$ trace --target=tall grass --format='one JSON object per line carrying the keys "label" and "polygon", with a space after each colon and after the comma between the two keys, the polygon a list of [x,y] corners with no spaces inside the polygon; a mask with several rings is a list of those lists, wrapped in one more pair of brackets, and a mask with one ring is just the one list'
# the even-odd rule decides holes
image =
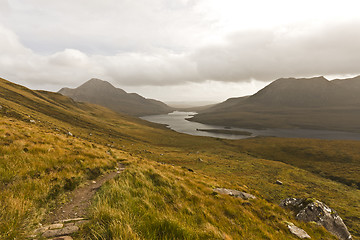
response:
{"label": "tall grass", "polygon": [[327,239],[334,239],[323,229],[319,227],[296,222],[291,215],[280,208],[261,199],[247,200],[217,194],[213,192],[213,188],[223,186],[236,188],[240,190],[246,190],[241,187],[232,185],[201,174],[190,172],[183,168],[159,164],[145,161],[134,162],[116,179],[107,184],[96,197],[91,212],[91,222],[85,226],[78,237],[82,239],[190,239],[297,239],[287,229],[284,221],[292,221],[303,227],[316,239],[320,236]]}
{"label": "tall grass", "polygon": [[[55,204],[66,200],[65,195],[68,191],[72,190],[84,180],[94,177],[92,173],[96,172],[100,174],[110,168],[114,168],[118,157],[121,158],[126,154],[116,150],[115,156],[107,154],[108,148],[98,145],[90,145],[78,139],[61,134],[47,131],[32,124],[19,121],[12,119],[0,118],[0,232],[0,239],[12,239],[23,235],[36,225]],[[88,146],[95,146],[95,148]]]}

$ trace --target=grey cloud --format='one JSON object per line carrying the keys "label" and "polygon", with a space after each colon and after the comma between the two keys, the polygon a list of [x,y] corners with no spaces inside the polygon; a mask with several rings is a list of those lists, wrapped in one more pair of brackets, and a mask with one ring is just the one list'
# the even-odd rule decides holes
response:
{"label": "grey cloud", "polygon": [[159,50],[155,53],[125,53],[113,55],[89,55],[75,49],[66,49],[50,55],[40,55],[23,46],[13,32],[0,26],[0,61],[1,76],[20,83],[41,88],[41,85],[52,86],[51,90],[65,86],[75,87],[90,78],[95,77],[108,80],[120,86],[171,85],[183,84],[185,82],[195,82],[201,80],[197,72],[195,63],[190,60],[187,54],[180,54],[169,51]]}
{"label": "grey cloud", "polygon": [[255,80],[269,81],[282,77],[304,77],[318,75],[360,74],[360,22],[350,22],[324,25],[312,25],[306,24],[277,29],[258,31],[243,31],[229,36],[224,44],[207,47],[192,51],[185,51],[181,53],[160,48],[152,47],[150,51],[136,51],[113,54],[90,54],[79,50],[70,48],[45,55],[39,54],[24,46],[14,32],[0,25],[0,62],[1,76],[28,86],[56,90],[64,86],[75,87],[88,79],[95,77],[110,81],[120,87],[127,86],[168,86],[183,85],[187,83],[200,83],[210,80],[221,82],[241,82]]}
{"label": "grey cloud", "polygon": [[138,85],[171,85],[182,84],[186,82],[194,82],[201,81],[200,76],[198,75],[195,63],[191,61],[186,54],[176,54],[172,53],[154,54],[149,55],[143,54],[132,53],[130,54],[123,54],[111,57],[100,57],[99,62],[103,59],[106,63],[104,65],[105,72],[113,81],[117,81],[119,83],[131,86]]}
{"label": "grey cloud", "polygon": [[277,78],[290,76],[297,77],[320,75],[343,74],[359,74],[360,72],[360,30],[360,22],[346,22],[323,25],[309,24],[269,30],[249,31],[245,31],[229,36],[225,44],[214,46],[209,46],[200,50],[193,54],[192,59],[196,62],[200,74],[203,78],[221,81],[248,81],[251,79],[269,81]]}
{"label": "grey cloud", "polygon": [[116,53],[136,51],[150,51],[154,47],[166,48],[181,51],[188,48],[192,48],[197,37],[207,31],[203,26],[209,23],[202,19],[201,14],[194,10],[194,6],[201,0],[192,1],[174,0],[138,0],[134,1],[122,0],[110,0],[104,1],[82,0],[72,1],[68,0],[58,1],[28,0],[11,4],[8,19],[0,15],[0,20],[16,33],[25,45],[37,52],[49,54],[68,48],[76,49],[89,54],[102,54],[107,55]]}

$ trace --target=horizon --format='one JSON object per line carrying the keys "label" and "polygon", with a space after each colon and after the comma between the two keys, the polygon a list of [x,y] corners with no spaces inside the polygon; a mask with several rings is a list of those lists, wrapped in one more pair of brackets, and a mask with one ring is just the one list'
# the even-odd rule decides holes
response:
{"label": "horizon", "polygon": [[30,88],[51,91],[58,91],[63,87],[75,88],[90,78],[97,78],[110,82],[116,87],[164,102],[172,102],[182,100],[186,102],[220,102],[232,97],[239,97],[255,93],[276,79],[285,77],[306,78],[324,75],[327,79],[346,78],[360,75],[360,70],[357,65],[360,60],[360,36],[359,32],[360,20],[356,10],[360,5],[357,1],[294,1],[290,3],[283,0],[269,2],[261,0],[251,2],[230,0],[223,2],[199,0],[159,0],[130,2],[126,1],[110,1],[103,3],[89,1],[50,3],[44,3],[37,0],[26,1],[1,1],[0,6],[0,49],[2,53],[0,59],[1,77]]}

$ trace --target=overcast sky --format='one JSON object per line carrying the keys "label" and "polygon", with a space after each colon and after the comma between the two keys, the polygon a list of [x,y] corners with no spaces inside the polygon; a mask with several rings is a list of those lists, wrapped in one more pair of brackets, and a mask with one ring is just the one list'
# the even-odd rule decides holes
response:
{"label": "overcast sky", "polygon": [[63,87],[76,87],[91,78],[101,78],[129,92],[138,92],[144,96],[166,101],[222,101],[230,97],[252,94],[273,80],[282,77],[309,77],[323,75],[329,78],[360,75],[360,2],[356,0],[251,0],[75,0],[50,1],[46,0],[0,0],[0,76],[9,80],[34,89],[42,89],[56,91]]}

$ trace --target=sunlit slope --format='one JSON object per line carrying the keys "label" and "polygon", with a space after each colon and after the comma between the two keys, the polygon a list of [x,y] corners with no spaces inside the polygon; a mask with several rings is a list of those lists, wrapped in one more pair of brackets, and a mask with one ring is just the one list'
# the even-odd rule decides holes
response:
{"label": "sunlit slope", "polygon": [[[291,214],[280,210],[277,206],[280,200],[287,197],[315,197],[338,211],[354,236],[360,236],[360,192],[356,185],[341,180],[358,181],[357,169],[359,165],[360,141],[333,141],[294,139],[290,141],[286,139],[261,138],[235,141],[211,138],[190,136],[173,132],[160,125],[148,123],[139,119],[119,114],[100,106],[75,102],[68,98],[56,93],[33,91],[5,80],[0,80],[0,124],[1,177],[1,233],[8,237],[20,236],[41,221],[46,214],[58,201],[62,201],[66,193],[86,180],[114,166],[117,161],[127,160],[129,171],[117,180],[110,183],[100,194],[94,206],[99,203],[105,207],[91,209],[93,224],[90,228],[104,235],[127,229],[134,229],[134,236],[145,237],[137,231],[149,227],[149,237],[160,225],[166,228],[169,239],[175,231],[188,236],[227,236],[236,238],[240,233],[257,236],[266,236],[270,239],[278,239],[277,229],[291,240],[291,235],[283,229],[282,221],[286,219],[295,222]],[[140,191],[148,194],[138,196],[140,206],[149,208],[148,220],[141,222],[141,226],[130,225],[113,228],[120,221],[129,221],[124,214],[139,214],[140,209],[127,208],[123,209],[121,204],[134,204],[130,194],[121,199],[123,193],[132,189],[135,195]],[[230,187],[255,194],[259,200],[252,205],[236,207],[242,201],[222,196],[219,202],[210,194],[215,186]],[[258,224],[246,223],[228,227],[232,217],[242,216],[244,214]],[[298,224],[315,236],[324,236],[324,239],[331,239],[323,230],[300,223]],[[181,200],[185,199],[183,211],[187,208],[194,213],[186,223],[186,215],[175,216],[176,209],[180,208]],[[167,183],[163,186],[156,186],[148,172],[160,175],[160,179]],[[207,230],[195,231],[192,223],[199,218],[199,225],[209,223]],[[196,204],[186,199],[194,195],[202,201],[197,212]],[[227,211],[222,208],[223,203],[229,204],[229,209],[236,215],[220,216]],[[167,202],[163,195],[155,193],[160,190],[173,197],[173,203]],[[219,216],[224,224],[218,224],[209,220],[213,216]],[[166,212],[158,212],[156,203],[165,205]],[[275,216],[273,225],[263,216]],[[195,194],[182,194],[178,189],[184,189]],[[194,169],[195,174],[176,166]],[[312,164],[316,168],[324,171],[314,171],[308,167]],[[285,183],[281,186],[273,183],[278,179]],[[166,219],[164,214],[169,215],[174,214],[174,218]],[[95,223],[102,218],[101,227]],[[16,206],[13,211],[9,211],[11,205]],[[205,217],[199,213],[209,211]],[[339,146],[339,151],[332,150],[335,146]],[[111,191],[114,198],[107,197]],[[332,162],[334,167],[330,167],[328,160]],[[160,165],[154,162],[169,163]],[[265,213],[256,216],[255,212]],[[151,222],[160,224],[155,227]],[[144,185],[136,185],[141,181]],[[347,171],[353,171],[347,176]]]}
{"label": "sunlit slope", "polygon": [[336,239],[321,228],[313,224],[307,224],[295,221],[292,215],[275,204],[270,203],[261,198],[246,200],[212,192],[214,187],[224,187],[233,188],[259,195],[256,191],[252,190],[238,182],[229,182],[176,166],[151,162],[147,160],[133,162],[124,173],[114,180],[101,191],[96,198],[91,211],[92,222],[85,227],[79,237],[95,239],[99,236],[109,239],[227,239],[298,239],[287,230],[286,222],[290,221],[303,228],[315,239]]}

